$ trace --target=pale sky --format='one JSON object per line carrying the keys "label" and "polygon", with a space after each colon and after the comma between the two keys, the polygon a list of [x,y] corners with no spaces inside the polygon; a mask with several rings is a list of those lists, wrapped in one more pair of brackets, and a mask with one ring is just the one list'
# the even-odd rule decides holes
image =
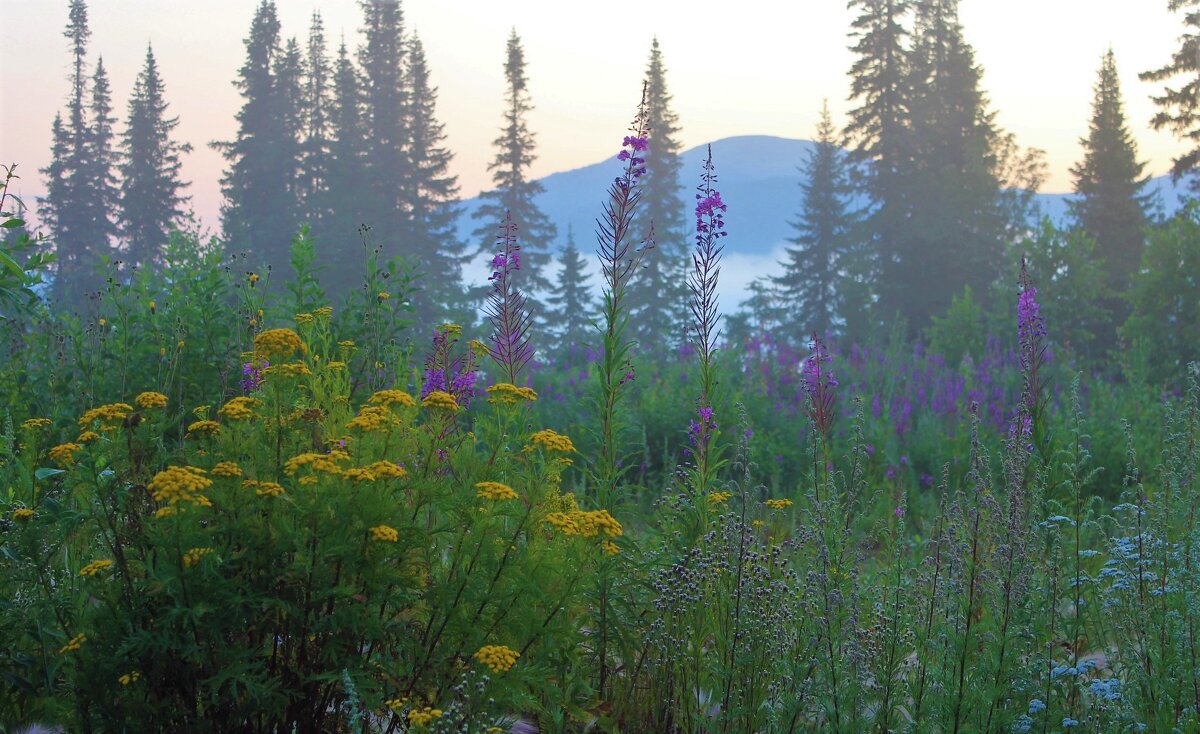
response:
{"label": "pale sky", "polygon": [[[847,49],[851,16],[842,0],[768,0],[594,3],[581,0],[403,0],[407,28],[421,35],[439,94],[438,116],[444,121],[464,199],[487,187],[491,146],[501,124],[504,47],[511,27],[522,36],[535,111],[529,121],[538,138],[533,176],[579,167],[616,153],[637,102],[651,38],[660,38],[685,147],[732,135],[757,134],[811,138],[822,100],[828,97],[837,124],[844,122],[851,55]],[[1021,145],[1046,150],[1050,176],[1044,191],[1070,190],[1069,168],[1080,158],[1079,137],[1085,136],[1099,58],[1110,45],[1115,49],[1129,121],[1150,174],[1163,174],[1184,147],[1167,132],[1153,132],[1147,124],[1155,109],[1149,99],[1161,86],[1138,82],[1137,73],[1166,63],[1183,29],[1181,18],[1166,11],[1167,0],[961,0],[961,19],[984,70],[983,85],[1002,127],[1015,133]],[[240,98],[231,83],[244,59],[243,42],[258,0],[91,0],[89,66],[102,54],[114,91],[114,106],[123,127],[128,94],[141,67],[147,42],[153,42],[171,111],[181,118],[176,136],[195,145],[183,168],[196,212],[207,225],[216,227],[223,159],[205,144],[233,138]],[[66,104],[70,55],[63,33],[68,0],[0,0],[5,32],[0,48],[0,160],[19,163],[17,191],[30,202],[44,189],[39,168],[47,164],[53,115]],[[285,37],[305,39],[312,10],[322,11],[332,54],[341,33],[355,49],[360,13],[355,0],[277,0]]]}

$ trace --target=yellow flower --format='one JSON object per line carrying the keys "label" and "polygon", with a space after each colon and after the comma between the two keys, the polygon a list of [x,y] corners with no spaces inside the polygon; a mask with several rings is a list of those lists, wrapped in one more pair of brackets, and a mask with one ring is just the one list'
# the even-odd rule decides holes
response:
{"label": "yellow flower", "polygon": [[98,421],[105,423],[113,423],[125,420],[134,409],[126,403],[112,403],[87,410],[78,422],[81,428],[89,427],[93,422]]}
{"label": "yellow flower", "polygon": [[347,429],[357,429],[366,432],[383,430],[400,424],[399,420],[383,407],[377,406],[365,406],[360,410],[358,415],[346,424]]}
{"label": "yellow flower", "polygon": [[727,502],[731,496],[730,492],[721,491],[717,491],[709,494],[707,498],[711,504],[718,505]]}
{"label": "yellow flower", "polygon": [[107,320],[103,318],[99,318],[101,319],[98,319],[98,325],[101,327],[105,327],[107,323]]}
{"label": "yellow flower", "polygon": [[319,318],[326,319],[331,317],[333,312],[333,306],[324,306],[318,308],[313,311],[314,315]]}
{"label": "yellow flower", "polygon": [[23,522],[31,520],[35,514],[34,510],[27,508],[18,508],[12,511],[12,516],[13,520]]}
{"label": "yellow flower", "polygon": [[770,508],[780,510],[790,507],[794,504],[792,500],[788,499],[769,499],[764,503]]}
{"label": "yellow flower", "polygon": [[441,709],[426,707],[419,710],[415,709],[409,712],[407,716],[410,726],[426,726],[436,719],[441,717],[443,713]]}
{"label": "yellow flower", "polygon": [[384,525],[379,525],[369,529],[373,541],[398,543],[398,531],[394,528]]}
{"label": "yellow flower", "polygon": [[181,559],[185,568],[189,568],[199,563],[206,556],[213,552],[212,547],[199,547],[189,549]]}
{"label": "yellow flower", "polygon": [[342,473],[342,469],[335,463],[339,461],[349,460],[349,456],[346,452],[339,450],[333,450],[328,453],[319,453],[311,452],[298,455],[288,460],[284,465],[284,473],[288,476],[293,476],[302,468],[307,466],[313,471],[333,475],[338,475]]}
{"label": "yellow flower", "polygon": [[368,403],[372,405],[379,405],[385,407],[397,404],[406,407],[415,407],[416,403],[412,396],[405,391],[392,389],[378,391],[369,398]]}
{"label": "yellow flower", "polygon": [[48,428],[52,425],[52,420],[45,418],[33,418],[24,421],[21,425],[21,429],[30,431]]}
{"label": "yellow flower", "polygon": [[496,404],[513,405],[523,400],[532,402],[537,400],[537,393],[531,387],[519,387],[509,383],[497,383],[487,388],[489,402]]}
{"label": "yellow flower", "polygon": [[307,350],[297,333],[293,329],[279,328],[261,332],[254,339],[255,356],[269,360],[272,359],[289,358],[298,353],[303,353]]}
{"label": "yellow flower", "polygon": [[142,409],[165,408],[168,401],[167,397],[160,392],[141,392],[135,399],[135,404]]}
{"label": "yellow flower", "polygon": [[762,520],[754,519],[756,520],[752,520],[751,525],[754,527],[760,527],[764,526],[764,522]]}
{"label": "yellow flower", "polygon": [[99,434],[91,430],[87,430],[80,433],[76,440],[78,443],[83,444],[90,443],[99,440]]}
{"label": "yellow flower", "polygon": [[243,480],[242,485],[245,488],[255,488],[257,496],[277,497],[285,493],[284,488],[278,483],[266,481],[248,480]]}
{"label": "yellow flower", "polygon": [[377,293],[377,297],[380,302],[385,301],[391,298],[391,294],[385,291],[381,291]]}
{"label": "yellow flower", "polygon": [[328,370],[337,372],[346,369],[346,363],[342,361],[329,361],[327,365]]}
{"label": "yellow flower", "polygon": [[461,325],[447,322],[438,327],[441,332],[448,335],[459,336],[462,331]]}
{"label": "yellow flower", "polygon": [[86,577],[93,577],[98,575],[103,571],[108,569],[113,565],[113,561],[108,559],[101,559],[89,563],[80,570],[79,575]]}
{"label": "yellow flower", "polygon": [[61,466],[67,468],[73,466],[75,459],[74,454],[82,450],[82,445],[75,443],[64,443],[51,448],[49,452],[49,457]]}
{"label": "yellow flower", "polygon": [[248,277],[248,281],[253,288],[257,283],[261,277],[256,273],[251,272]]}
{"label": "yellow flower", "polygon": [[157,306],[155,301],[151,300],[148,305],[149,305],[149,309],[152,315],[156,313]]}
{"label": "yellow flower", "polygon": [[617,555],[620,551],[620,547],[612,541],[606,539],[601,542],[601,547],[606,555],[613,556]]}
{"label": "yellow flower", "polygon": [[547,515],[546,521],[565,535],[585,537],[596,537],[602,533],[610,537],[618,537],[623,535],[623,528],[607,510],[582,511],[577,509],[566,512],[554,512]]}
{"label": "yellow flower", "polygon": [[500,501],[514,499],[518,498],[518,494],[509,486],[498,482],[487,481],[474,484],[477,490],[476,496],[479,498],[495,501]]}
{"label": "yellow flower", "polygon": [[252,409],[262,404],[258,399],[249,397],[235,397],[226,403],[223,407],[218,410],[218,414],[223,416],[230,420],[243,420],[253,418],[255,414]]}
{"label": "yellow flower", "polygon": [[338,342],[338,346],[343,349],[348,350],[357,348],[355,342],[351,340],[343,340]]}
{"label": "yellow flower", "polygon": [[408,702],[408,698],[404,696],[386,700],[384,705],[393,711],[399,712]]}
{"label": "yellow flower", "polygon": [[140,680],[140,672],[134,671],[123,675],[118,678],[119,683],[124,686],[127,686]]}
{"label": "yellow flower", "polygon": [[241,469],[237,463],[229,461],[223,461],[216,464],[211,471],[212,476],[229,477],[240,477],[243,473]]}
{"label": "yellow flower", "polygon": [[308,366],[302,362],[292,362],[290,363],[276,364],[265,368],[262,372],[263,375],[270,376],[278,375],[286,377],[293,377],[310,376],[312,373]]}
{"label": "yellow flower", "polygon": [[446,410],[450,412],[457,412],[459,407],[455,398],[445,391],[433,391],[426,396],[422,402],[422,407]]}
{"label": "yellow flower", "polygon": [[530,437],[531,445],[540,445],[546,450],[567,453],[571,453],[576,451],[570,438],[566,436],[549,429],[545,429],[534,433]]}
{"label": "yellow flower", "polygon": [[192,423],[187,427],[187,435],[196,434],[202,434],[215,435],[220,432],[220,426],[217,422],[210,420],[200,420]]}
{"label": "yellow flower", "polygon": [[171,466],[157,474],[146,487],[151,490],[153,499],[173,506],[181,502],[191,503],[200,506],[211,506],[211,502],[201,493],[213,484],[212,480],[204,476],[204,470],[196,467]]}
{"label": "yellow flower", "polygon": [[489,668],[493,674],[505,673],[514,666],[520,656],[519,652],[502,645],[484,645],[473,656],[481,663]]}
{"label": "yellow flower", "polygon": [[402,467],[390,461],[377,461],[364,468],[377,478],[404,478],[407,474],[406,470]]}
{"label": "yellow flower", "polygon": [[80,634],[75,636],[64,646],[59,651],[60,655],[69,652],[80,650],[83,644],[88,640],[85,634]]}
{"label": "yellow flower", "polygon": [[309,313],[296,313],[295,316],[295,321],[299,324],[310,324],[315,322],[315,318],[313,314]]}
{"label": "yellow flower", "polygon": [[486,344],[476,338],[470,342],[469,345],[470,349],[475,353],[476,357],[481,359],[487,356],[491,353],[490,349]]}
{"label": "yellow flower", "polygon": [[349,480],[358,483],[375,481],[376,477],[372,471],[366,468],[356,467],[347,469],[343,472],[343,476]]}

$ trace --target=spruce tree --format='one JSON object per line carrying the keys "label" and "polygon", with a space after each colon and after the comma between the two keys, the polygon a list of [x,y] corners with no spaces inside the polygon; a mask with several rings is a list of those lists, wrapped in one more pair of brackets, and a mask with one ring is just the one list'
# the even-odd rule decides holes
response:
{"label": "spruce tree", "polygon": [[1141,193],[1148,180],[1144,174],[1145,164],[1137,160],[1136,144],[1126,124],[1114,52],[1110,49],[1103,58],[1095,88],[1092,117],[1088,136],[1080,141],[1085,151],[1083,160],[1071,170],[1074,177],[1076,197],[1069,204],[1078,225],[1096,241],[1096,255],[1104,260],[1108,287],[1114,291],[1125,291],[1132,275],[1140,266],[1144,242],[1143,229],[1147,223],[1145,209],[1149,199]]}
{"label": "spruce tree", "polygon": [[524,53],[520,40],[514,28],[507,42],[505,72],[507,87],[505,102],[505,126],[494,142],[498,154],[489,166],[495,188],[480,195],[481,204],[472,216],[482,222],[473,235],[480,244],[480,252],[490,252],[495,245],[497,226],[510,213],[521,243],[522,268],[518,274],[520,288],[527,294],[530,310],[539,321],[544,317],[544,307],[535,294],[547,291],[550,285],[546,275],[549,263],[551,246],[556,236],[556,227],[537,206],[535,198],[545,191],[540,181],[528,179],[527,169],[534,159],[535,137],[528,127],[526,117],[533,108],[526,79]]}
{"label": "spruce tree", "polygon": [[293,234],[302,219],[306,219],[306,212],[302,209],[305,189],[304,175],[308,172],[302,172],[304,160],[304,131],[306,126],[304,57],[298,40],[294,37],[289,39],[282,52],[276,56],[272,71],[274,82],[274,93],[272,98],[277,129],[275,140],[280,173],[286,190],[284,214],[289,222],[295,223],[288,230]]}
{"label": "spruce tree", "polygon": [[1139,78],[1144,81],[1165,82],[1182,77],[1180,86],[1166,86],[1161,95],[1152,98],[1160,110],[1150,121],[1155,130],[1166,128],[1190,145],[1191,149],[1173,161],[1172,176],[1177,180],[1190,174],[1193,188],[1200,190],[1200,176],[1194,175],[1200,164],[1200,0],[1169,0],[1168,6],[1171,11],[1187,10],[1183,20],[1188,30],[1180,37],[1180,45],[1168,63],[1158,69],[1142,73]]}
{"label": "spruce tree", "polygon": [[645,76],[645,101],[648,135],[645,171],[639,182],[642,196],[632,229],[636,237],[644,237],[653,227],[654,247],[643,259],[641,268],[630,279],[626,293],[632,337],[647,349],[658,348],[664,340],[676,336],[673,331],[684,321],[687,311],[686,273],[689,264],[686,210],[681,194],[681,167],[678,116],[671,108],[671,98],[667,89],[664,63],[658,40],[654,37]]}
{"label": "spruce tree", "polygon": [[279,268],[287,265],[290,242],[296,228],[294,190],[297,163],[295,133],[290,121],[279,119],[283,108],[275,75],[281,62],[280,25],[274,0],[261,0],[245,40],[246,58],[235,84],[245,101],[236,116],[239,129],[235,141],[212,144],[224,154],[229,166],[221,182],[225,201],[222,211],[223,229],[227,248],[236,252],[248,252],[255,265],[269,265]]}
{"label": "spruce tree", "polygon": [[[875,282],[879,291],[890,285],[895,286],[888,300],[898,302],[903,291],[898,284],[901,256],[906,247],[903,237],[908,204],[907,183],[904,175],[910,155],[910,83],[905,22],[912,9],[912,0],[852,0],[850,7],[860,10],[852,24],[853,52],[857,57],[850,68],[851,84],[850,100],[858,104],[850,111],[844,134],[849,149],[848,164],[870,199],[871,209],[855,238],[861,243],[854,267],[861,292]],[[860,336],[866,329],[864,310],[869,297],[858,297],[858,308],[847,310],[847,330]]]}
{"label": "spruce tree", "polygon": [[329,167],[326,186],[317,196],[313,208],[319,213],[314,228],[320,262],[326,266],[325,284],[331,293],[346,294],[355,284],[359,273],[343,265],[361,259],[359,230],[369,219],[363,194],[366,166],[366,137],[362,114],[359,77],[343,40],[339,47],[334,67],[333,92],[330,107]]}
{"label": "spruce tree", "polygon": [[406,170],[408,175],[402,186],[403,208],[409,218],[405,228],[408,233],[403,252],[416,264],[421,280],[417,282],[421,289],[415,300],[416,313],[420,323],[430,323],[441,316],[461,321],[469,312],[462,284],[462,266],[466,259],[465,244],[456,239],[455,225],[459,212],[457,205],[458,186],[456,177],[448,172],[453,155],[445,146],[444,126],[436,118],[437,87],[431,86],[426,58],[420,39],[413,37],[407,54],[409,89],[409,117],[405,125],[410,137]]}
{"label": "spruce tree", "polygon": [[587,265],[586,260],[576,245],[572,228],[568,225],[566,245],[560,255],[560,270],[546,300],[548,305],[547,320],[552,332],[558,360],[565,364],[576,364],[575,358],[582,358],[582,348],[595,333],[591,320],[594,303],[587,281]]}
{"label": "spruce tree", "polygon": [[94,256],[111,255],[113,240],[117,233],[116,218],[119,193],[115,172],[118,162],[115,147],[116,136],[109,81],[101,57],[97,62],[92,80],[92,91],[90,107],[91,123],[89,127],[87,144],[88,156],[85,168],[86,195],[82,198],[85,203],[89,237],[88,243]]}
{"label": "spruce tree", "polygon": [[797,233],[786,253],[782,274],[770,278],[787,310],[784,332],[796,344],[803,344],[813,332],[824,337],[832,333],[842,313],[844,256],[850,244],[853,221],[848,210],[852,188],[849,181],[843,151],[836,138],[836,132],[826,102],[817,129],[817,138],[803,169],[804,178],[801,182],[801,210],[799,219],[791,223]]}
{"label": "spruce tree", "polygon": [[148,46],[144,66],[136,81],[130,98],[125,131],[122,135],[122,147],[119,232],[125,244],[125,259],[131,267],[145,267],[155,263],[168,240],[170,228],[184,215],[183,206],[189,199],[180,192],[187,185],[180,180],[181,155],[191,151],[190,145],[172,140],[172,134],[178,123],[178,117],[168,117],[164,89],[152,47]]}
{"label": "spruce tree", "polygon": [[323,18],[318,11],[314,11],[311,20],[304,64],[302,113],[303,117],[302,143],[299,191],[301,205],[309,222],[317,230],[323,213],[315,207],[327,185],[330,150],[330,68],[325,38]]}
{"label": "spruce tree", "polygon": [[407,174],[407,150],[409,137],[405,125],[408,116],[406,81],[404,77],[406,44],[404,38],[403,16],[399,0],[361,0],[360,5],[363,12],[363,31],[365,42],[359,53],[359,61],[363,74],[364,121],[366,133],[366,176],[359,185],[360,195],[365,197],[367,223],[374,231],[375,237],[390,255],[399,254],[408,234],[405,228],[407,213],[404,209],[402,186]]}

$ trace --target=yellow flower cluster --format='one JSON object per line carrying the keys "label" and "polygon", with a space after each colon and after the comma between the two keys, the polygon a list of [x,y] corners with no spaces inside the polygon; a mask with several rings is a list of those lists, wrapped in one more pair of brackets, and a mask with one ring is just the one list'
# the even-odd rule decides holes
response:
{"label": "yellow flower cluster", "polygon": [[108,559],[101,559],[89,563],[80,570],[79,575],[85,577],[93,577],[98,575],[103,571],[108,569],[113,565],[113,561]]}
{"label": "yellow flower cluster", "polygon": [[548,451],[556,451],[566,453],[571,453],[576,450],[570,438],[566,436],[549,429],[545,429],[536,432],[530,436],[531,445],[537,445],[542,447]]}
{"label": "yellow flower cluster", "polygon": [[270,376],[295,377],[310,376],[312,373],[308,366],[302,362],[292,362],[268,366],[262,372],[263,375]]}
{"label": "yellow flower cluster", "polygon": [[252,418],[256,415],[252,409],[262,403],[259,400],[254,398],[242,396],[233,398],[218,410],[218,414],[230,420],[244,420]]}
{"label": "yellow flower cluster", "polygon": [[462,326],[454,323],[447,322],[442,324],[439,329],[442,333],[453,336],[459,336],[462,332]]}
{"label": "yellow flower cluster", "polygon": [[455,397],[444,391],[433,391],[426,396],[422,401],[422,407],[429,408],[441,409],[453,412],[458,412],[459,408]]}
{"label": "yellow flower cluster", "polygon": [[769,499],[764,503],[770,508],[780,510],[790,507],[794,504],[792,500],[788,499]]}
{"label": "yellow flower cluster", "polygon": [[415,407],[416,403],[412,396],[408,393],[404,391],[395,389],[389,389],[376,392],[369,398],[368,403],[372,405],[378,405],[386,407],[396,404],[406,407]]}
{"label": "yellow flower cluster", "polygon": [[83,644],[88,640],[85,634],[80,634],[75,636],[64,646],[59,651],[60,655],[69,652],[80,650]]}
{"label": "yellow flower cluster", "polygon": [[400,421],[385,408],[378,406],[366,406],[361,409],[358,415],[346,424],[346,428],[352,430],[356,429],[367,432],[384,430],[399,425]]}
{"label": "yellow flower cluster", "polygon": [[491,351],[487,344],[477,339],[470,340],[469,346],[476,356],[481,359],[490,355]]}
{"label": "yellow flower cluster", "polygon": [[346,369],[346,363],[342,361],[330,361],[327,365],[328,370],[334,372],[341,371]]}
{"label": "yellow flower cluster", "polygon": [[143,409],[164,408],[167,406],[168,399],[163,393],[149,391],[143,392],[136,396],[134,404]]}
{"label": "yellow flower cluster", "polygon": [[76,443],[65,443],[52,447],[49,452],[49,457],[61,466],[65,467],[69,467],[73,466],[75,459],[74,454],[82,450],[82,446]]}
{"label": "yellow flower cluster", "polygon": [[229,461],[223,461],[218,463],[212,468],[211,473],[213,476],[228,477],[234,478],[242,476],[243,472],[237,463]]}
{"label": "yellow flower cluster", "polygon": [[379,525],[369,529],[373,541],[398,543],[398,531],[394,528],[384,525]]}
{"label": "yellow flower cluster", "polygon": [[487,391],[489,395],[488,401],[494,404],[513,405],[523,400],[532,402],[537,400],[537,394],[531,387],[519,387],[509,383],[498,383],[488,387]]}
{"label": "yellow flower cluster", "polygon": [[356,348],[355,342],[351,340],[343,340],[338,342],[338,346],[343,349],[348,350]]}
{"label": "yellow flower cluster", "polygon": [[93,408],[85,412],[78,422],[81,428],[86,428],[96,421],[104,423],[115,423],[125,420],[133,410],[132,406],[124,403],[112,403]]}
{"label": "yellow flower cluster", "polygon": [[500,501],[514,499],[518,498],[518,494],[509,486],[498,482],[488,481],[476,483],[475,486],[477,490],[476,497],[493,501]]}
{"label": "yellow flower cluster", "polygon": [[517,651],[502,645],[484,645],[473,655],[479,662],[486,666],[495,674],[506,672],[515,665],[520,655]]}
{"label": "yellow flower cluster", "polygon": [[342,473],[342,469],[335,463],[339,461],[349,460],[349,456],[346,452],[339,450],[333,450],[326,454],[310,452],[298,455],[288,460],[284,465],[284,473],[288,476],[293,476],[302,468],[306,466],[310,467],[312,471],[333,475],[338,475]]}
{"label": "yellow flower cluster", "polygon": [[304,353],[306,349],[298,334],[294,330],[282,328],[263,331],[254,338],[254,347],[255,355],[261,358],[269,359],[289,358],[298,353]]}
{"label": "yellow flower cluster", "polygon": [[253,480],[243,480],[242,486],[247,489],[252,488],[256,490],[256,496],[278,497],[286,492],[280,484],[274,482]]}
{"label": "yellow flower cluster", "polygon": [[373,472],[366,468],[358,467],[354,467],[345,470],[342,475],[346,479],[355,483],[368,482],[373,482],[376,478]]}
{"label": "yellow flower cluster", "polygon": [[298,313],[294,315],[295,321],[299,324],[310,324],[315,322],[315,318],[313,314],[309,313]]}
{"label": "yellow flower cluster", "polygon": [[427,726],[436,719],[441,717],[443,713],[441,709],[426,707],[422,709],[410,711],[407,716],[410,726]]}
{"label": "yellow flower cluster", "polygon": [[331,317],[333,312],[333,306],[326,306],[320,307],[314,310],[313,313],[318,319],[327,319]]}
{"label": "yellow flower cluster", "polygon": [[136,682],[140,680],[140,674],[137,670],[121,676],[117,679],[121,685],[126,686]]}
{"label": "yellow flower cluster", "polygon": [[403,467],[389,461],[384,460],[375,462],[365,467],[375,478],[403,478],[408,474]]}
{"label": "yellow flower cluster", "polygon": [[568,512],[556,512],[548,514],[545,520],[565,535],[585,537],[596,537],[602,533],[610,537],[617,537],[623,535],[623,529],[617,520],[606,510],[583,511],[579,510],[575,510]]}
{"label": "yellow flower cluster", "polygon": [[731,495],[728,491],[717,491],[709,494],[707,498],[710,503],[716,505],[722,504],[728,501]]}
{"label": "yellow flower cluster", "polygon": [[199,563],[206,556],[213,552],[212,547],[199,547],[189,549],[181,559],[185,568],[189,568]]}
{"label": "yellow flower cluster", "polygon": [[21,425],[21,429],[30,431],[48,428],[52,425],[52,420],[45,418],[33,418],[24,421]]}
{"label": "yellow flower cluster", "polygon": [[191,423],[187,428],[187,435],[200,434],[215,435],[220,432],[220,426],[216,421],[208,420],[200,420]]}
{"label": "yellow flower cluster", "polygon": [[601,547],[606,555],[612,556],[617,555],[620,551],[619,545],[610,540],[606,539],[601,542]]}
{"label": "yellow flower cluster", "polygon": [[99,440],[99,434],[91,430],[87,430],[80,433],[76,440],[78,443],[83,444],[90,443]]}
{"label": "yellow flower cluster", "polygon": [[22,522],[27,521],[33,518],[35,513],[34,510],[27,508],[18,508],[12,511],[12,516],[13,520]]}
{"label": "yellow flower cluster", "polygon": [[171,506],[184,502],[207,507],[212,503],[201,493],[212,484],[212,480],[204,476],[204,470],[196,467],[186,466],[170,466],[156,475],[147,486],[152,491],[154,500],[166,503]]}

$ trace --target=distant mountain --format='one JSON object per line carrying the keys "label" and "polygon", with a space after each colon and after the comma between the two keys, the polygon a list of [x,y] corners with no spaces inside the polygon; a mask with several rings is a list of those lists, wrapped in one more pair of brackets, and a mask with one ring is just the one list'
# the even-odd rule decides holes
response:
{"label": "distant mountain", "polygon": [[[727,231],[726,250],[728,255],[763,256],[777,252],[794,233],[790,224],[798,213],[800,195],[801,167],[814,145],[811,141],[768,136],[736,136],[711,142],[719,189],[730,208],[725,218]],[[546,190],[538,202],[564,238],[568,224],[573,226],[579,247],[586,252],[594,248],[595,219],[600,215],[608,185],[622,169],[614,154],[612,159],[573,170],[553,174],[540,179]],[[1185,188],[1174,186],[1167,175],[1150,180],[1148,188],[1166,213],[1174,213]],[[684,186],[698,184],[707,146],[700,145],[683,153],[682,177]],[[1057,222],[1066,218],[1068,194],[1039,194],[1037,198],[1041,211]],[[461,238],[471,244],[476,243],[470,233],[480,224],[470,216],[479,206],[478,198],[466,201],[458,229]],[[685,204],[690,210],[692,199],[685,194]],[[855,201],[853,205],[862,206],[865,201]]]}

